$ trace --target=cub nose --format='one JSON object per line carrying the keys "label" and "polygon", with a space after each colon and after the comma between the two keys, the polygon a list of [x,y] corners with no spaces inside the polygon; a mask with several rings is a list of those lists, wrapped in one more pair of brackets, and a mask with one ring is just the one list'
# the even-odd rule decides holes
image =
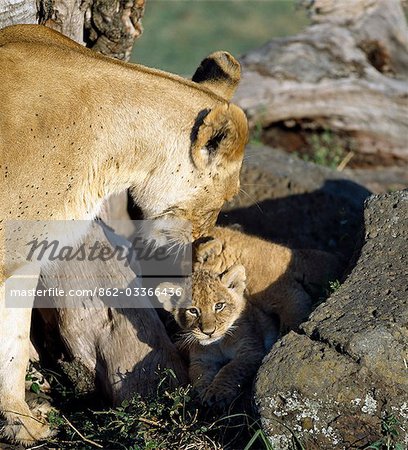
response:
{"label": "cub nose", "polygon": [[215,327],[213,328],[204,328],[201,330],[203,334],[207,335],[209,337],[213,336],[212,335],[215,331]]}

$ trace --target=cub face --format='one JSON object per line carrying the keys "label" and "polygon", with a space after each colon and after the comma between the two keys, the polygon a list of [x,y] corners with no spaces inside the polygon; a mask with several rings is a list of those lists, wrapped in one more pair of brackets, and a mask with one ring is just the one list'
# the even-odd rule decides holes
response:
{"label": "cub face", "polygon": [[245,288],[245,270],[243,266],[236,265],[220,276],[205,270],[194,271],[190,283],[182,288],[182,292],[180,297],[171,296],[165,293],[165,289],[176,288],[170,283],[162,283],[157,289],[162,292],[158,295],[159,301],[163,304],[164,308],[172,313],[176,321],[184,333],[185,343],[197,342],[202,345],[206,345],[216,342],[233,331],[234,324],[241,315],[246,305],[244,294]]}

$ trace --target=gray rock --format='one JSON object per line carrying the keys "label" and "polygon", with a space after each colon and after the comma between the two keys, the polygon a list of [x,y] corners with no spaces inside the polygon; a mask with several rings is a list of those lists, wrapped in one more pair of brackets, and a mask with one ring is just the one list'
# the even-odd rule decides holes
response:
{"label": "gray rock", "polygon": [[360,184],[366,187],[374,193],[385,193],[398,190],[402,190],[408,187],[408,168],[406,167],[389,166],[389,167],[380,166],[376,167],[354,169],[346,168],[344,172],[355,180]]}
{"label": "gray rock", "polygon": [[342,286],[323,304],[318,307],[303,327],[304,334],[290,333],[279,342],[265,359],[258,373],[255,390],[255,398],[263,426],[276,450],[290,448],[294,433],[307,449],[347,449],[362,448],[382,438],[381,429],[386,417],[394,416],[400,424],[394,427],[399,434],[393,441],[400,443],[402,448],[408,448],[408,371],[407,366],[408,344],[408,190],[371,197],[365,203],[364,245],[354,268]]}

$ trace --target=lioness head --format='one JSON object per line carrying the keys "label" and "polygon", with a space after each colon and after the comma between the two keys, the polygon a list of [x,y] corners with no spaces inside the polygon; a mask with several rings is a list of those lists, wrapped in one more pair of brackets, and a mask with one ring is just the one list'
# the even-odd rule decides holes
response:
{"label": "lioness head", "polygon": [[180,289],[180,286],[176,286],[170,283],[163,283],[158,286],[158,298],[165,309],[171,312],[184,333],[186,343],[198,342],[202,345],[207,345],[219,340],[234,329],[234,324],[241,314],[245,306],[246,301],[244,296],[245,284],[245,268],[241,265],[236,265],[220,276],[212,272],[200,270],[194,272],[191,279],[191,283],[181,288],[180,296],[170,295]]}
{"label": "lioness head", "polygon": [[[188,120],[180,115],[179,124],[173,122],[172,129],[180,129],[179,135],[171,137],[161,145],[169,147],[161,161],[156,161],[154,169],[135,190],[136,201],[143,210],[145,218],[158,220],[156,227],[158,231],[167,229],[166,219],[183,219],[192,225],[189,240],[181,232],[183,226],[176,221],[174,237],[185,243],[206,234],[214,225],[219,212],[225,201],[232,199],[239,191],[239,175],[242,163],[244,150],[248,137],[247,119],[241,109],[229,101],[238,84],[240,71],[238,62],[226,52],[218,52],[204,59],[189,85],[184,87],[178,103],[181,109],[188,108]],[[157,152],[163,155],[163,149]],[[152,202],[152,193],[156,198]]]}

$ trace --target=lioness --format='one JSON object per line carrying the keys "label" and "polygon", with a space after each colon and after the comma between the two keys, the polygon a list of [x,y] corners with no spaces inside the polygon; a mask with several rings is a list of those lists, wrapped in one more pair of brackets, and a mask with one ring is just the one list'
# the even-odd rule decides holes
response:
{"label": "lioness", "polygon": [[[248,133],[247,123],[244,112],[229,102],[239,80],[239,64],[227,52],[218,52],[206,58],[191,81],[163,72],[110,59],[85,48],[60,34],[43,26],[19,25],[0,30],[0,96],[1,100],[0,131],[1,167],[0,216],[0,412],[6,419],[1,433],[10,439],[27,445],[50,434],[49,425],[37,416],[38,411],[31,411],[25,401],[24,382],[28,360],[31,308],[5,308],[5,282],[23,271],[21,259],[13,257],[24,253],[23,242],[13,238],[13,228],[5,232],[8,220],[46,220],[91,219],[96,216],[104,200],[109,196],[129,188],[146,219],[174,217],[191,221],[193,239],[208,232],[225,200],[232,198],[238,191],[240,169]],[[47,233],[50,239],[63,240],[65,245],[71,245],[86,232],[86,226],[76,235],[62,236],[57,227]],[[24,280],[24,288],[35,287],[38,279],[31,277]],[[187,240],[182,230],[173,230],[178,240]]]}
{"label": "lioness", "polygon": [[299,325],[310,314],[312,305],[311,295],[318,296],[330,281],[340,277],[340,261],[336,256],[323,251],[308,249],[293,249],[246,234],[238,230],[224,227],[215,227],[207,238],[196,244],[194,270],[202,268],[220,274],[237,264],[241,264],[245,267],[247,276],[247,293],[249,301],[268,314],[274,313],[279,316],[282,334],[291,329],[296,330]]}
{"label": "lioness", "polygon": [[[171,283],[161,283],[157,289],[157,297],[167,311],[171,312],[181,329],[182,337],[178,344],[181,349],[187,349],[189,357],[189,377],[202,401],[210,405],[226,406],[238,396],[244,384],[252,379],[260,365],[263,357],[277,339],[279,331],[277,321],[246,300],[244,293],[246,285],[245,267],[236,264],[221,275],[202,269],[193,272],[190,282],[184,286],[178,286]],[[182,290],[180,296],[170,295],[178,290]]]}

